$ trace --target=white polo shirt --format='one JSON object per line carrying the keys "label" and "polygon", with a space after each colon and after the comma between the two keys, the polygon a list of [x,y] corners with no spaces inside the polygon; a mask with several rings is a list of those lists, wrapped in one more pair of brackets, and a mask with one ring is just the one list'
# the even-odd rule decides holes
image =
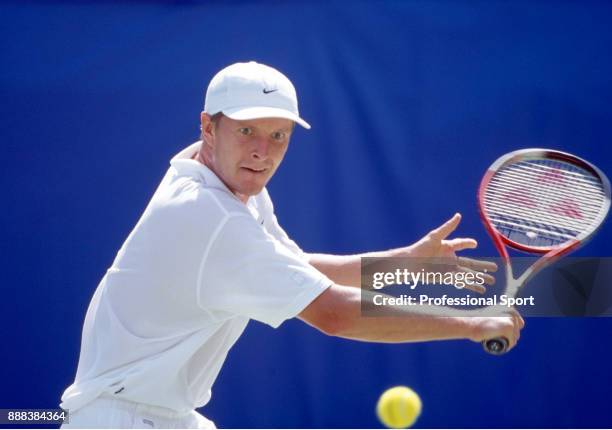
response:
{"label": "white polo shirt", "polygon": [[75,411],[101,395],[167,408],[180,413],[188,412],[207,403],[211,396],[211,387],[231,347],[242,333],[251,318],[277,328],[284,320],[294,317],[330,285],[331,281],[307,263],[305,255],[278,224],[269,195],[265,189],[244,204],[235,197],[211,170],[190,157],[200,148],[198,141],[172,158],[171,166],[141,218],[129,236],[95,292],[85,317],[79,363],[75,381],[63,394],[61,407]]}

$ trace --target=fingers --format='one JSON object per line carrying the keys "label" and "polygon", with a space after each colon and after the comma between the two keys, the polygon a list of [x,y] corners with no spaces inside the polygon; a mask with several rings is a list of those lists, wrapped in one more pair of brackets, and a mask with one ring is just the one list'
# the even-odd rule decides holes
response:
{"label": "fingers", "polygon": [[445,240],[445,244],[449,246],[453,252],[459,251],[467,249],[473,249],[477,247],[477,241],[473,239],[469,238],[457,238],[449,240]]}
{"label": "fingers", "polygon": [[515,316],[513,316],[513,331],[515,346],[518,341],[520,337],[520,324],[518,318]]}
{"label": "fingers", "polygon": [[508,350],[514,348],[520,338],[520,330],[524,327],[525,323],[520,314],[513,308],[509,309],[507,308],[502,311],[504,316],[485,317],[479,320],[479,324],[482,331],[480,334],[480,341],[484,341],[499,338],[506,338],[508,341]]}
{"label": "fingers", "polygon": [[520,314],[516,309],[512,308],[511,311],[512,311],[512,315],[515,320],[517,327],[520,329],[524,328],[525,324],[525,322],[521,315]]}
{"label": "fingers", "polygon": [[[495,277],[490,273],[494,273],[497,271],[498,267],[496,263],[483,260],[478,260],[465,257],[457,257],[457,263],[458,269],[467,273],[473,273],[477,279],[482,279],[485,285],[495,285]],[[468,288],[470,290],[479,292],[479,290]]]}
{"label": "fingers", "polygon": [[483,272],[496,272],[498,268],[497,263],[483,260],[478,260],[470,258],[464,257],[458,257],[457,262],[460,266],[469,268],[476,271]]}
{"label": "fingers", "polygon": [[[455,272],[459,272],[473,274],[469,277],[465,277],[466,288],[468,288],[468,283],[473,285],[482,287],[484,284],[489,285],[495,285],[495,277],[489,274],[484,272],[480,272],[466,267],[458,266]],[[484,293],[484,286],[483,291]]]}
{"label": "fingers", "polygon": [[493,263],[465,258],[460,257],[457,261],[457,266],[460,271],[468,273],[473,273],[476,279],[484,281],[485,284],[490,285],[495,285],[495,277],[490,273],[494,273],[497,269],[497,265]]}
{"label": "fingers", "polygon": [[510,344],[509,349],[512,349],[517,344],[520,337],[520,332],[522,328],[523,328],[525,324],[524,320],[520,314],[515,309],[511,309],[509,313],[512,320],[512,331],[513,335],[511,341],[510,339]]}
{"label": "fingers", "polygon": [[480,294],[484,294],[486,292],[486,288],[483,286],[478,284],[466,283],[464,287],[462,287],[466,289]]}
{"label": "fingers", "polygon": [[482,294],[486,291],[485,284],[490,286],[496,283],[495,277],[490,273],[494,273],[497,269],[497,265],[495,263],[467,258],[459,257],[457,260],[457,266],[451,270],[454,272],[459,272],[471,275],[463,277],[463,288]]}
{"label": "fingers", "polygon": [[431,237],[440,240],[442,240],[449,236],[457,227],[461,219],[461,215],[457,212],[452,218],[439,227],[431,231],[429,234]]}

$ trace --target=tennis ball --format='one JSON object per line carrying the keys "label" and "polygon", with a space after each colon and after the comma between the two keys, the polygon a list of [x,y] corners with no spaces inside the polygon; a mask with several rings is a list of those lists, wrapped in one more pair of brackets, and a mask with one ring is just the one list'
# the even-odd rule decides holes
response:
{"label": "tennis ball", "polygon": [[399,429],[400,428],[407,428],[413,425],[421,413],[422,405],[421,399],[416,392],[409,388],[404,386],[396,386],[385,391],[378,400],[376,410],[378,416],[380,420],[386,427]]}

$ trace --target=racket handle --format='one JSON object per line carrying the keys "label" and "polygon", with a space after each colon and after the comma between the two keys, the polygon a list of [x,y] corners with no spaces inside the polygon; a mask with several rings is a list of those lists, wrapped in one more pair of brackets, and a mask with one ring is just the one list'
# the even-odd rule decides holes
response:
{"label": "racket handle", "polygon": [[502,355],[506,353],[508,349],[509,343],[508,339],[504,337],[498,337],[500,338],[489,339],[482,342],[483,347],[486,352],[493,355]]}

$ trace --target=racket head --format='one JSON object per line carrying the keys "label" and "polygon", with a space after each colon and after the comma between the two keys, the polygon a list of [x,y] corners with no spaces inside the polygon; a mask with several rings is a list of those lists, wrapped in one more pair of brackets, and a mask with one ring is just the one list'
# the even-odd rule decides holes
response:
{"label": "racket head", "polygon": [[506,247],[533,254],[546,254],[550,257],[567,253],[587,242],[597,231],[607,216],[610,206],[610,182],[603,172],[587,161],[568,153],[549,149],[531,148],[511,152],[497,159],[488,169],[481,182],[478,193],[479,211],[483,222],[503,258],[508,261],[509,257]]}

